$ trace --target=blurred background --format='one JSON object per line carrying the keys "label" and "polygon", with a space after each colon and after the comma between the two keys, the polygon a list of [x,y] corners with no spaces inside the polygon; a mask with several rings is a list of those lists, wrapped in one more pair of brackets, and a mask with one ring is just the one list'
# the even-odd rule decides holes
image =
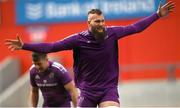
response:
{"label": "blurred background", "polygon": [[[140,19],[156,12],[160,0],[0,0],[0,79],[0,107],[24,107],[28,106],[29,80],[29,76],[28,69],[32,64],[30,51],[17,51],[11,52],[4,44],[5,39],[15,39],[17,33],[21,36],[24,42],[53,42],[64,38],[70,35],[87,29],[87,25],[86,21],[87,17],[87,11],[93,8],[100,8],[104,13],[106,20],[106,25],[111,26],[126,25],[131,24]],[[180,107],[180,6],[180,0],[171,0],[175,3],[176,7],[173,13],[155,22],[151,26],[141,33],[132,35],[119,40],[119,64],[120,68],[119,81],[119,90],[121,106],[124,107]],[[59,62],[65,66],[70,72],[73,77],[72,65],[73,67],[73,62],[72,51],[63,51],[49,54],[49,58]],[[161,0],[163,4],[170,0]],[[40,98],[40,107],[42,102],[42,98]]]}

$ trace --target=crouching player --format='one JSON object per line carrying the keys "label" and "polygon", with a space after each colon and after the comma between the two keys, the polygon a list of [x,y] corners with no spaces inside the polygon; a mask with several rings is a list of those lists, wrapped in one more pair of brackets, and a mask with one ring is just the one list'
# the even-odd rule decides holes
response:
{"label": "crouching player", "polygon": [[31,103],[32,107],[37,107],[39,97],[39,89],[41,90],[44,101],[43,103],[43,107],[70,107],[71,105],[71,103],[70,105],[71,99],[73,104],[76,108],[77,104],[77,95],[78,97],[77,91],[72,80],[69,75],[68,71],[60,64],[56,62],[49,61],[47,57],[47,54],[42,53],[38,53],[34,52],[32,55],[33,64],[30,69],[30,77],[31,89],[30,93]]}

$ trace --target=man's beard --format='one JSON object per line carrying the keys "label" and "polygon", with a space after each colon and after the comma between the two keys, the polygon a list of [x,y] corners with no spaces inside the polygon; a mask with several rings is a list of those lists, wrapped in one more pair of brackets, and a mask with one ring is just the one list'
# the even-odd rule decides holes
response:
{"label": "man's beard", "polygon": [[[104,40],[106,36],[106,32],[104,27],[92,27],[91,31],[97,41],[103,41]],[[99,32],[98,29],[103,29],[103,32]]]}

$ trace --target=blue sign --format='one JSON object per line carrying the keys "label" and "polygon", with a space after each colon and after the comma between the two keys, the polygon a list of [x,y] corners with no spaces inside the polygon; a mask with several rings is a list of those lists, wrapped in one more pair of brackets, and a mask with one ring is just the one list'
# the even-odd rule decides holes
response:
{"label": "blue sign", "polygon": [[[126,19],[142,17],[149,15],[156,11],[158,7],[159,3],[160,0],[16,0],[16,23],[19,24],[29,24],[42,23],[63,22],[68,22],[85,21],[87,18],[87,13],[89,10],[93,8],[97,8],[101,9],[106,19],[110,20],[115,19]],[[166,0],[161,0],[163,4],[164,2],[165,4]]]}

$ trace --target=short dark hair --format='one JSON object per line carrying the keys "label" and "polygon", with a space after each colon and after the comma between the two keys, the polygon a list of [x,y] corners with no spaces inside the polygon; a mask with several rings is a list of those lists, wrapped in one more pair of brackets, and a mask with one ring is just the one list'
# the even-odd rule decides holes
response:
{"label": "short dark hair", "polygon": [[32,55],[32,60],[35,62],[39,61],[40,59],[44,59],[48,56],[47,55],[46,53],[41,53],[33,52]]}
{"label": "short dark hair", "polygon": [[102,13],[103,12],[99,9],[90,9],[92,10],[88,11],[88,15],[91,14],[96,14],[101,15]]}

